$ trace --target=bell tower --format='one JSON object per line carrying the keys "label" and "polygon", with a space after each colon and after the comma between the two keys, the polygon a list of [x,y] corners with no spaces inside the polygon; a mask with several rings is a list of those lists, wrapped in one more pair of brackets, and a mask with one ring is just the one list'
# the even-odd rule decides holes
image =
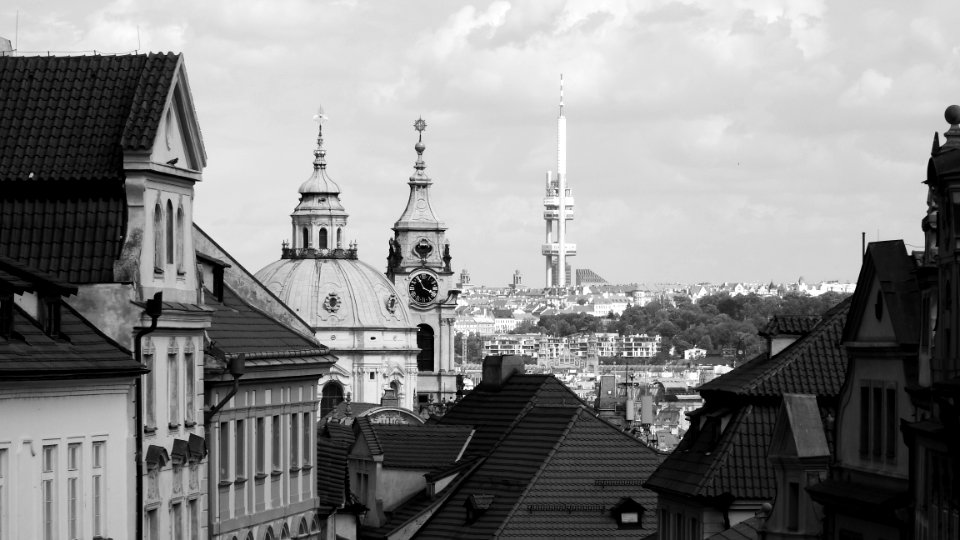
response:
{"label": "bell tower", "polygon": [[456,376],[453,371],[455,310],[459,293],[451,266],[450,246],[445,237],[446,227],[435,214],[430,199],[431,180],[425,172],[423,133],[427,124],[421,117],[413,124],[419,136],[415,148],[417,155],[414,174],[408,180],[410,190],[406,207],[393,227],[394,235],[389,241],[386,275],[394,284],[403,301],[408,305],[411,318],[417,325],[418,365],[417,395],[421,402],[452,400],[456,394]]}

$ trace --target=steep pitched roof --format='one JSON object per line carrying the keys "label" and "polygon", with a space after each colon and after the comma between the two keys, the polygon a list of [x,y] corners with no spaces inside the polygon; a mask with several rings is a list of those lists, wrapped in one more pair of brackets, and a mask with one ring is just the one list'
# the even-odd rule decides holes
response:
{"label": "steep pitched roof", "polygon": [[505,434],[521,417],[525,410],[533,405],[574,406],[584,404],[576,395],[552,375],[514,375],[508,379],[499,387],[479,386],[446,412],[437,422],[444,425],[468,425],[473,427],[476,431],[465,453],[465,457],[473,457],[483,455],[490,451]]}
{"label": "steep pitched roof", "polygon": [[432,470],[447,466],[458,459],[473,431],[470,426],[448,425],[397,425],[371,424],[384,456],[383,467],[423,470]]}
{"label": "steep pitched roof", "polygon": [[181,60],[180,55],[170,53],[142,55],[58,57],[2,56],[0,64],[0,161],[0,253],[74,283],[113,282],[113,264],[120,252],[126,227],[126,198],[123,188],[123,151],[143,151],[151,149],[174,75]]}
{"label": "steep pitched roof", "polygon": [[0,379],[6,380],[21,379],[55,379],[109,376],[136,376],[147,371],[142,365],[133,359],[132,353],[102,333],[70,306],[64,303],[61,308],[61,338],[55,339],[44,333],[40,324],[18,306],[14,306],[14,329],[21,336],[8,339],[0,337]]}
{"label": "steep pitched roof", "polygon": [[[321,514],[328,515],[342,506],[345,502],[348,490],[348,457],[349,447],[352,442],[352,431],[349,427],[338,424],[321,424],[317,429],[317,448],[316,452],[318,508]],[[345,436],[344,430],[349,433],[349,437]]]}
{"label": "steep pitched roof", "polygon": [[[870,305],[874,305],[875,299],[870,297],[871,291],[868,282],[873,279],[879,281],[879,289],[892,323],[897,342],[902,344],[919,343],[920,301],[919,286],[915,275],[916,261],[908,255],[905,244],[901,239],[892,241],[874,242],[868,245],[857,283],[859,284],[852,297],[851,322],[859,322]],[[855,324],[851,324],[844,331],[844,340],[854,340],[858,329]]]}
{"label": "steep pitched roof", "polygon": [[844,380],[847,362],[846,349],[841,345],[843,328],[850,308],[851,299],[847,298],[823,315],[822,320],[807,334],[773,357],[760,355],[735,369],[700,386],[698,390],[707,400],[712,393],[722,392],[745,396],[778,397],[785,393],[809,394],[832,397],[838,396]]}
{"label": "steep pitched roof", "polygon": [[[642,481],[656,466],[661,458],[657,453],[598,417],[584,406],[554,406],[538,405],[531,408],[477,466],[458,482],[453,492],[415,537],[420,538],[543,538],[572,537],[635,538],[641,533],[655,530],[656,495],[641,486]],[[625,495],[640,501],[649,512],[644,520],[647,525],[643,530],[618,530],[610,511]],[[484,510],[471,522],[467,522],[465,506],[470,501]]]}

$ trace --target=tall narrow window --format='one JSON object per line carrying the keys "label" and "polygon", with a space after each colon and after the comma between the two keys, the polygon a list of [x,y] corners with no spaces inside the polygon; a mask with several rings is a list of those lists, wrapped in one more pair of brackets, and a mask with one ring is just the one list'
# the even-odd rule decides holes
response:
{"label": "tall narrow window", "polygon": [[200,530],[198,503],[197,499],[193,499],[188,502],[189,540],[199,540],[199,528]]}
{"label": "tall narrow window", "polygon": [[886,429],[885,438],[886,458],[891,459],[896,458],[897,434],[897,424],[898,420],[896,392],[896,388],[885,388],[886,398],[885,402],[886,416]]}
{"label": "tall narrow window", "polygon": [[168,200],[166,206],[166,220],[165,241],[166,263],[172,265],[174,262],[174,242],[175,238],[174,233],[174,216],[172,202]]}
{"label": "tall narrow window", "polygon": [[242,419],[237,419],[235,429],[235,473],[238,480],[246,477],[245,444],[246,444],[245,421]]}
{"label": "tall narrow window", "polygon": [[863,384],[860,388],[860,398],[859,449],[861,455],[865,456],[869,454],[870,442],[870,389],[869,384]]}
{"label": "tall narrow window", "polygon": [[173,540],[184,540],[183,531],[183,519],[182,504],[178,502],[171,505],[172,536]]}
{"label": "tall narrow window", "polygon": [[219,460],[220,482],[226,482],[230,480],[229,469],[229,422],[221,422],[219,425]]}
{"label": "tall narrow window", "polygon": [[788,514],[787,519],[787,530],[792,531],[797,531],[799,528],[799,483],[795,482],[789,482],[787,496],[787,510]]}
{"label": "tall narrow window", "polygon": [[161,274],[163,270],[163,249],[164,245],[163,236],[163,220],[162,207],[158,201],[155,206],[154,213],[154,271]]}
{"label": "tall narrow window", "polygon": [[146,512],[146,520],[145,529],[148,540],[159,540],[159,527],[157,509],[155,508]]}
{"label": "tall narrow window", "polygon": [[56,507],[56,498],[55,479],[57,455],[57,445],[44,445],[42,451],[41,495],[42,497],[42,527],[44,540],[54,540],[56,536],[56,526],[57,522]]}
{"label": "tall narrow window", "polygon": [[272,466],[274,471],[278,471],[281,470],[281,433],[280,416],[276,415],[272,417]]}
{"label": "tall narrow window", "polygon": [[302,249],[306,249],[310,247],[310,237],[308,229],[305,226],[302,230]]}
{"label": "tall narrow window", "polygon": [[154,360],[154,349],[150,338],[146,338],[143,343],[142,356],[144,366],[148,371],[143,377],[144,422],[145,426],[149,430],[155,429],[156,425],[156,409],[155,405],[156,399],[156,368]]}
{"label": "tall narrow window", "polygon": [[105,493],[105,442],[101,441],[95,441],[92,446],[92,515],[93,535],[106,536],[104,525],[104,502],[103,497]]}
{"label": "tall narrow window", "polygon": [[263,416],[256,419],[256,474],[261,475],[265,474],[265,424]]}
{"label": "tall narrow window", "polygon": [[342,228],[338,228],[337,231],[336,241],[336,245],[337,249],[342,247]]}
{"label": "tall narrow window", "polygon": [[168,350],[168,397],[169,413],[168,424],[171,429],[178,428],[180,421],[180,385],[179,362],[179,352],[175,340],[171,340],[170,347]]}
{"label": "tall narrow window", "polygon": [[872,452],[875,457],[881,456],[883,440],[883,408],[882,404],[883,398],[883,389],[874,385],[872,389],[873,397],[871,417]]}
{"label": "tall narrow window", "polygon": [[185,375],[185,411],[186,425],[191,426],[195,425],[196,419],[195,400],[196,386],[195,388],[196,369],[193,342],[189,340],[184,350]]}
{"label": "tall narrow window", "polygon": [[303,413],[303,442],[302,440],[303,450],[302,465],[306,466],[310,465],[312,452],[311,439],[314,429],[311,420],[311,412]]}
{"label": "tall narrow window", "polygon": [[290,453],[290,464],[291,468],[295,468],[299,467],[299,453],[300,449],[299,432],[299,414],[293,412],[290,416],[290,439],[289,443]]}
{"label": "tall narrow window", "polygon": [[6,478],[8,474],[7,469],[7,449],[0,447],[0,539],[4,539],[8,538],[6,531],[8,520],[7,502],[9,498],[6,486]]}
{"label": "tall narrow window", "polygon": [[80,479],[79,474],[81,454],[81,443],[70,443],[67,448],[67,516],[68,538],[72,540],[79,538],[81,534],[80,529],[80,512],[81,498]]}
{"label": "tall narrow window", "polygon": [[184,211],[182,205],[180,205],[177,211],[176,226],[176,255],[177,273],[181,275],[185,273],[184,266],[184,249],[185,235],[186,233],[184,229]]}
{"label": "tall narrow window", "polygon": [[328,248],[328,233],[326,228],[320,228],[319,232],[318,241],[318,248],[323,249]]}

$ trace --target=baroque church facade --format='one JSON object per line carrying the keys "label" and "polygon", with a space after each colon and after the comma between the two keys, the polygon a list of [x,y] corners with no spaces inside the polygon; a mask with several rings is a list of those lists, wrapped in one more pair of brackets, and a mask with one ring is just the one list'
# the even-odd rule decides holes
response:
{"label": "baroque church facade", "polygon": [[[258,271],[255,277],[309,325],[317,340],[327,345],[338,359],[328,378],[320,382],[321,416],[329,413],[340,401],[393,404],[413,411],[429,401],[452,400],[456,393],[456,377],[452,372],[454,311],[456,298],[444,225],[434,215],[429,198],[430,180],[423,171],[423,141],[417,143],[418,158],[415,173],[410,179],[411,192],[406,209],[394,227],[386,275],[358,259],[357,243],[346,243],[348,215],[340,200],[340,187],[327,173],[326,152],[323,146],[322,116],[311,176],[299,187],[300,201],[291,215],[292,243],[284,243],[280,259]],[[418,121],[417,127],[421,132],[425,125]]]}

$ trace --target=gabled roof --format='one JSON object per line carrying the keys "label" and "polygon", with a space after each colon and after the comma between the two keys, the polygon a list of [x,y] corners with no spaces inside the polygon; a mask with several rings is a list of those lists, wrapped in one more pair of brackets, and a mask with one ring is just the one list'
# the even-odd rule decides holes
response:
{"label": "gabled roof", "polygon": [[[550,406],[537,404],[530,409],[476,467],[457,483],[451,495],[414,538],[555,538],[564,536],[578,538],[633,538],[656,529],[656,495],[641,486],[644,478],[651,473],[661,459],[656,452],[598,417],[584,405]],[[619,530],[610,511],[625,496],[641,502],[647,510],[644,530]],[[465,506],[468,501],[482,501],[475,520],[467,523]]]}
{"label": "gabled roof", "polygon": [[125,151],[143,151],[151,149],[174,77],[181,60],[180,55],[170,53],[145,55],[46,57],[0,56],[0,161],[0,253],[74,283],[113,282],[113,263],[119,257],[126,226],[126,197],[123,188]]}
{"label": "gabled roof", "polygon": [[870,285],[873,279],[879,282],[879,289],[885,305],[885,312],[889,314],[897,342],[901,344],[915,344],[919,342],[920,301],[919,286],[915,275],[916,261],[908,255],[903,240],[875,242],[868,244],[858,281],[858,285],[853,295],[850,319],[851,323],[844,331],[843,337],[844,341],[853,341],[856,337],[860,320],[866,316],[867,310],[875,306],[876,298],[872,297]]}
{"label": "gabled roof", "polygon": [[[405,425],[371,424],[370,425],[384,456],[383,466],[391,468],[412,469],[428,471],[447,466],[458,460],[473,430],[470,426],[448,425]],[[366,417],[359,417],[356,423],[368,423]]]}
{"label": "gabled roof", "polygon": [[207,306],[213,309],[212,324],[207,332],[216,347],[228,354],[245,353],[255,358],[258,353],[275,353],[291,357],[298,356],[323,356],[329,353],[328,348],[292,330],[268,315],[251,306],[226,284],[223,285],[223,302],[217,302],[211,293],[206,292]]}
{"label": "gabled roof", "polygon": [[447,411],[437,422],[444,425],[464,425],[471,426],[476,430],[464,455],[468,457],[483,455],[490,451],[507,432],[521,417],[527,408],[533,406],[576,406],[584,404],[576,395],[552,375],[512,375],[498,387],[480,385]]}
{"label": "gabled roof", "polygon": [[823,397],[836,397],[839,393],[844,380],[847,363],[846,350],[841,344],[842,332],[852,301],[848,298],[826,312],[820,322],[805,336],[799,339],[773,357],[762,354],[735,369],[700,386],[698,390],[707,400],[712,393],[722,392],[743,396],[778,397],[785,393],[811,394]]}
{"label": "gabled roof", "polygon": [[45,334],[39,322],[34,319],[18,306],[14,305],[14,330],[21,336],[8,339],[0,337],[0,380],[27,379],[58,379],[92,377],[137,376],[147,371],[142,365],[134,360],[132,353],[104,334],[67,304],[63,303],[61,307],[61,338],[55,339]]}
{"label": "gabled roof", "polygon": [[348,490],[348,456],[349,448],[353,441],[352,430],[347,426],[329,423],[320,425],[317,429],[317,448],[316,452],[318,508],[321,514],[328,515],[342,506],[345,502]]}
{"label": "gabled roof", "polygon": [[707,540],[755,540],[759,538],[759,531],[766,518],[758,515],[745,520],[722,532],[709,536]]}
{"label": "gabled roof", "polygon": [[773,337],[780,335],[802,336],[810,332],[820,320],[821,316],[785,315],[774,315],[758,333],[762,336]]}

